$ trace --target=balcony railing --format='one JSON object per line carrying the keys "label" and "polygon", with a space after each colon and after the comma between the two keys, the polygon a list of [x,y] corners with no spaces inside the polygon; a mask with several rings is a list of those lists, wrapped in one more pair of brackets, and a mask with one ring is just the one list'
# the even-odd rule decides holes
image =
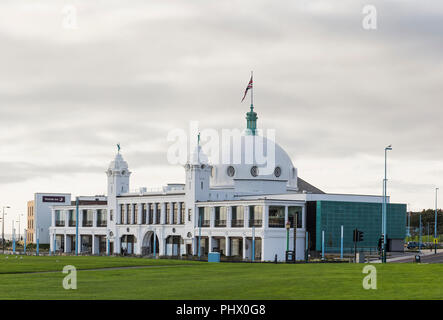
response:
{"label": "balcony railing", "polygon": [[74,220],[69,220],[69,227],[75,227],[76,225],[76,221]]}
{"label": "balcony railing", "polygon": [[272,228],[285,228],[285,223],[284,218],[274,218],[270,217],[269,220],[269,227]]}
{"label": "balcony railing", "polygon": [[107,225],[107,221],[105,220],[99,221],[98,219],[97,223],[97,227],[106,227]]}
{"label": "balcony railing", "polygon": [[233,227],[244,227],[244,220],[234,220],[236,219],[232,220],[231,225]]}
{"label": "balcony railing", "polygon": [[202,220],[201,223],[201,227],[210,227],[210,220]]}
{"label": "balcony railing", "polygon": [[63,220],[58,220],[55,222],[55,226],[59,227],[64,226],[65,226],[65,221]]}
{"label": "balcony railing", "polygon": [[249,220],[249,227],[262,227],[262,220],[261,220],[251,219],[253,220]]}
{"label": "balcony railing", "polygon": [[85,227],[92,227],[93,223],[92,221],[83,221],[83,222],[82,226]]}
{"label": "balcony railing", "polygon": [[215,227],[226,227],[226,220],[215,220]]}

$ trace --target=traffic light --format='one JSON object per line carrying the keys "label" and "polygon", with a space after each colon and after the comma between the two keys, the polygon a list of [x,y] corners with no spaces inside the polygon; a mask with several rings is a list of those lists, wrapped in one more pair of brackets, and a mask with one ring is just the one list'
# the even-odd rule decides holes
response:
{"label": "traffic light", "polygon": [[362,231],[357,231],[358,233],[358,240],[359,242],[363,241],[364,237],[364,232]]}
{"label": "traffic light", "polygon": [[357,229],[354,229],[353,234],[353,241],[355,242],[359,242],[363,241],[364,237],[364,232]]}

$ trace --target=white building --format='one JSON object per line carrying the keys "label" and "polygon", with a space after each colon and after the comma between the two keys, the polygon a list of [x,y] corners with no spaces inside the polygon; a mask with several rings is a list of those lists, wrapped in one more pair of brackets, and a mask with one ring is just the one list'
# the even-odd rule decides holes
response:
{"label": "white building", "polygon": [[27,202],[27,224],[26,233],[28,243],[36,243],[38,237],[40,244],[49,244],[50,237],[48,232],[51,225],[51,207],[55,204],[64,204],[62,205],[70,204],[71,200],[71,194],[67,193],[34,193],[34,199]]}
{"label": "white building", "polygon": [[[110,163],[106,173],[108,181],[108,192],[106,201],[102,199],[79,202],[79,253],[106,254],[108,249],[115,254],[153,255],[154,250],[160,255],[199,255],[205,255],[209,252],[219,252],[224,256],[248,260],[255,254],[255,260],[271,261],[275,259],[284,260],[287,243],[286,220],[291,222],[289,249],[293,250],[293,234],[292,223],[297,215],[296,258],[305,259],[307,220],[307,202],[319,200],[375,203],[381,204],[382,197],[374,196],[340,195],[326,194],[297,177],[297,171],[287,153],[277,144],[265,139],[266,145],[275,148],[275,169],[266,175],[260,174],[260,166],[243,160],[248,143],[241,143],[242,162],[237,164],[210,165],[199,146],[185,166],[186,180],[184,184],[170,184],[155,192],[147,192],[145,188],[136,193],[130,193],[130,172],[128,164],[119,152]],[[52,249],[74,252],[76,228],[75,217],[76,209],[74,205],[53,206],[52,224],[49,230]],[[247,113],[248,127],[242,139],[258,139],[255,130],[256,115],[251,106],[251,111]],[[254,238],[255,253],[252,252]]]}

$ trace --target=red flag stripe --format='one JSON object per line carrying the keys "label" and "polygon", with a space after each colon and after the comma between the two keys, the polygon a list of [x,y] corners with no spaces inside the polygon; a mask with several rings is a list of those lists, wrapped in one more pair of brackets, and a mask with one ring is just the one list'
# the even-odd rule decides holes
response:
{"label": "red flag stripe", "polygon": [[251,75],[251,78],[248,84],[243,97],[241,101],[242,103],[243,101],[244,100],[249,89],[252,89],[253,85],[253,80]]}

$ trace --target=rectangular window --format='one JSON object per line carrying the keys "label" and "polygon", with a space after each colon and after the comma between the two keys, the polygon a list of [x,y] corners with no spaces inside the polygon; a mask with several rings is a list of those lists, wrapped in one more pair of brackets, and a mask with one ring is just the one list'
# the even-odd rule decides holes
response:
{"label": "rectangular window", "polygon": [[134,219],[133,223],[136,224],[138,223],[138,207],[139,205],[138,204],[132,205],[131,203],[131,206],[133,206],[133,211],[134,209],[133,214]]}
{"label": "rectangular window", "polygon": [[234,206],[230,209],[232,209],[231,226],[234,227],[244,227],[244,207],[242,206]]}
{"label": "rectangular window", "polygon": [[285,207],[283,206],[270,206],[269,209],[269,220],[268,224],[270,228],[284,228],[285,226]]}
{"label": "rectangular window", "polygon": [[159,203],[157,203],[155,204],[156,208],[156,223],[159,224],[161,223],[161,208]]}
{"label": "rectangular window", "polygon": [[147,223],[147,204],[143,203],[142,206],[142,222],[140,223],[145,224]]}
{"label": "rectangular window", "polygon": [[180,224],[184,224],[185,222],[185,203],[183,202],[181,202],[180,209]]}
{"label": "rectangular window", "polygon": [[302,207],[290,206],[288,208],[288,220],[289,220],[291,224],[291,228],[293,228],[294,224],[294,217],[296,217],[297,221],[297,228],[302,228]]}
{"label": "rectangular window", "polygon": [[76,212],[73,210],[68,210],[68,223],[69,227],[73,227],[76,226]]}
{"label": "rectangular window", "polygon": [[166,222],[164,223],[169,224],[170,224],[170,216],[171,208],[170,203],[166,203],[166,214],[165,212],[166,218]]}
{"label": "rectangular window", "polygon": [[55,210],[55,225],[58,226],[65,226],[64,212],[60,210]]}
{"label": "rectangular window", "polygon": [[215,227],[226,227],[227,213],[227,207],[215,207]]}
{"label": "rectangular window", "polygon": [[153,224],[154,214],[154,204],[149,204],[149,224]]}
{"label": "rectangular window", "polygon": [[249,227],[260,227],[262,226],[263,208],[262,206],[249,206]]}
{"label": "rectangular window", "polygon": [[83,220],[82,225],[84,227],[92,227],[93,223],[93,213],[92,209],[86,209],[82,210],[83,217],[82,215]]}
{"label": "rectangular window", "polygon": [[178,207],[177,203],[173,203],[172,206],[173,204],[173,224],[177,224],[178,222]]}
{"label": "rectangular window", "polygon": [[125,220],[124,218],[125,216],[125,205],[121,204],[120,207],[120,224],[124,224]]}
{"label": "rectangular window", "polygon": [[209,207],[199,207],[199,211],[198,224],[196,225],[203,227],[209,227],[210,225],[210,212],[211,208]]}
{"label": "rectangular window", "polygon": [[113,221],[113,209],[111,209],[110,212],[110,221]]}
{"label": "rectangular window", "polygon": [[106,227],[107,225],[107,210],[105,209],[98,209],[97,212],[97,227]]}
{"label": "rectangular window", "polygon": [[127,224],[132,224],[132,205],[127,204],[126,206],[127,208]]}

